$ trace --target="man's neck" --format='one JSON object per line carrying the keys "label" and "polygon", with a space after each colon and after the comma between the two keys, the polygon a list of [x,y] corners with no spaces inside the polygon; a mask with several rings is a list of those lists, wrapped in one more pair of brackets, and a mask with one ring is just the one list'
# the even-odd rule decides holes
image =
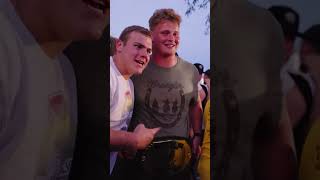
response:
{"label": "man's neck", "polygon": [[169,56],[165,56],[158,54],[154,53],[152,56],[152,61],[159,66],[165,68],[170,68],[176,65],[177,63],[177,56],[174,54]]}
{"label": "man's neck", "polygon": [[128,80],[132,75],[133,74],[129,74],[127,71],[126,73],[125,64],[122,62],[126,62],[118,55],[116,54],[112,57],[114,61],[114,63],[115,65],[121,74],[124,78],[124,79]]}
{"label": "man's neck", "polygon": [[33,6],[33,3],[21,0],[22,1],[14,0],[10,0],[16,11],[16,12],[22,21],[23,23],[31,33],[41,48],[49,58],[54,58],[62,52],[70,42],[62,41],[57,40],[57,38],[53,37],[51,33],[51,32],[46,25],[46,24],[37,13],[36,6]]}

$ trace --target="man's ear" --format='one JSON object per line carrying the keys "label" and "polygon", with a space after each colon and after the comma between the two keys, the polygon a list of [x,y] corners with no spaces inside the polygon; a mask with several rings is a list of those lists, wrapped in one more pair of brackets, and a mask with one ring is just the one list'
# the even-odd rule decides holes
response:
{"label": "man's ear", "polygon": [[116,45],[116,50],[117,52],[121,52],[124,45],[123,41],[119,40],[121,39],[116,39],[116,43],[115,41]]}

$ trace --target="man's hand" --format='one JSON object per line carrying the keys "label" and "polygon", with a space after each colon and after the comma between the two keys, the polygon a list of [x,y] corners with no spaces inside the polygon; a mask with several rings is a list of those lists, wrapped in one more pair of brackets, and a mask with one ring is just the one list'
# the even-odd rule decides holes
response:
{"label": "man's hand", "polygon": [[136,141],[136,148],[139,149],[144,149],[150,144],[153,139],[155,135],[160,129],[159,127],[157,128],[149,129],[144,126],[144,124],[140,124],[134,129],[133,134],[135,135]]}
{"label": "man's hand", "polygon": [[201,153],[201,149],[200,144],[201,138],[198,136],[194,136],[192,142],[192,151],[194,155],[195,153],[196,158],[200,158],[199,157]]}
{"label": "man's hand", "polygon": [[135,155],[137,150],[144,149],[150,144],[153,139],[155,135],[160,129],[161,128],[156,128],[150,129],[145,127],[144,124],[140,124],[134,129],[133,133],[132,131],[129,136],[127,136],[128,143],[126,148],[123,149],[119,154],[120,157],[130,159],[134,158]]}

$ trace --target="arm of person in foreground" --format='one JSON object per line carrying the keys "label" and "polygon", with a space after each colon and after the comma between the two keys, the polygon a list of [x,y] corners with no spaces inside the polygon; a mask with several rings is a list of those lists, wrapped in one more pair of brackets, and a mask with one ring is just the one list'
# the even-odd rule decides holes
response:
{"label": "arm of person in foreground", "polygon": [[265,131],[266,127],[266,123],[261,123],[259,128],[256,129],[256,133],[253,159],[253,167],[255,179],[260,180],[293,180],[297,179],[297,159],[295,154],[295,150],[292,131],[292,128],[287,111],[286,104],[283,100],[282,106],[281,119],[279,124]]}

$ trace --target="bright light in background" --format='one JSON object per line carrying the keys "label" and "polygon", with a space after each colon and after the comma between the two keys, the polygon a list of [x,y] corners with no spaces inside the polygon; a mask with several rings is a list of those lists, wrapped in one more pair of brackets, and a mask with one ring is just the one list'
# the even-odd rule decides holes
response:
{"label": "bright light in background", "polygon": [[210,9],[210,5],[205,9],[198,9],[189,16],[186,16],[185,13],[187,9],[187,3],[183,0],[110,0],[110,35],[114,37],[118,37],[123,29],[128,26],[135,25],[139,25],[148,28],[148,21],[151,16],[156,9],[165,8],[171,8],[175,10],[182,18],[182,22],[180,26],[180,46],[178,50],[178,53],[180,57],[192,63],[200,63],[204,65],[204,69],[206,70],[210,68],[210,33],[205,34],[206,30],[206,18],[209,13]]}

